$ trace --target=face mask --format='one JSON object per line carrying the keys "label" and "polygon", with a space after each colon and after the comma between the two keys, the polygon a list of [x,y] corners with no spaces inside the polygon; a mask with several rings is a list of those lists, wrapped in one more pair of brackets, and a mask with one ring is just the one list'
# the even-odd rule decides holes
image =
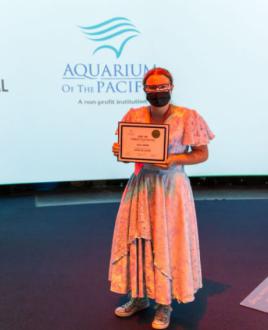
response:
{"label": "face mask", "polygon": [[150,104],[156,107],[160,107],[164,106],[168,104],[171,98],[171,96],[170,92],[152,92],[146,94],[146,98]]}

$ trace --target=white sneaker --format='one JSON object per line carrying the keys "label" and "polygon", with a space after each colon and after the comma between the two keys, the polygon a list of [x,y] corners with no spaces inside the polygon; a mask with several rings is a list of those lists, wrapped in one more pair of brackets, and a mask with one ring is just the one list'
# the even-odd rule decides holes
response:
{"label": "white sneaker", "polygon": [[172,311],[172,307],[169,305],[164,305],[158,304],[156,308],[155,316],[153,321],[152,324],[152,328],[157,329],[165,329],[169,326],[171,313]]}
{"label": "white sneaker", "polygon": [[136,313],[149,307],[150,303],[148,298],[131,298],[129,301],[121,306],[117,307],[114,312],[116,313],[114,314],[120,317],[128,317]]}

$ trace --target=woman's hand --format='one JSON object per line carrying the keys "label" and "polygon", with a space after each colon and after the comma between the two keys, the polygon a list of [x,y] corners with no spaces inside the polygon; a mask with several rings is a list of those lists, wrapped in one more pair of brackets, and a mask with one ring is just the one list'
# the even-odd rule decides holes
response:
{"label": "woman's hand", "polygon": [[[119,155],[119,151],[120,147],[119,143],[115,142],[112,147],[112,151],[115,157],[118,157]],[[121,162],[125,163],[129,163],[130,162],[124,161]]]}
{"label": "woman's hand", "polygon": [[115,142],[112,147],[112,151],[114,155],[114,156],[118,157],[119,153],[119,149],[120,147],[119,143]]}
{"label": "woman's hand", "polygon": [[203,145],[201,146],[195,146],[191,147],[191,152],[179,154],[172,154],[168,155],[168,157],[165,163],[161,163],[161,164],[157,163],[152,165],[159,167],[160,168],[167,169],[171,166],[176,164],[177,165],[186,165],[197,164],[206,161],[208,158],[208,149],[207,145]]}
{"label": "woman's hand", "polygon": [[175,163],[178,164],[177,160],[176,162],[176,157],[173,156],[177,156],[172,154],[170,156],[169,154],[165,163],[158,163],[152,164],[155,166],[163,169],[167,169],[171,166],[175,164]]}

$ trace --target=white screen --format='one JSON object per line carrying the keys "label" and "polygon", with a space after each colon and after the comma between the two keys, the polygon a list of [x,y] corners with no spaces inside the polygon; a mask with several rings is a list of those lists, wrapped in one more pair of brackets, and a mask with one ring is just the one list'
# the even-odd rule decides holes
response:
{"label": "white screen", "polygon": [[[0,40],[0,150],[1,154],[0,169],[0,184],[14,183],[127,178],[133,170],[133,164],[128,165],[117,162],[111,152],[112,143],[117,140],[114,133],[118,122],[130,107],[137,107],[143,104],[145,99],[141,86],[141,79],[145,71],[155,65],[169,69],[173,73],[175,86],[172,97],[172,103],[197,110],[205,119],[217,137],[209,144],[210,155],[209,160],[203,164],[187,167],[187,173],[192,176],[235,175],[263,175],[268,173],[268,157],[266,145],[268,141],[266,126],[268,119],[268,94],[266,90],[268,73],[268,2],[264,0],[186,0],[146,1],[104,0],[92,1],[78,0],[74,2],[44,0],[34,1],[4,0],[1,5],[0,20],[1,35]],[[107,103],[98,105],[101,100]]]}

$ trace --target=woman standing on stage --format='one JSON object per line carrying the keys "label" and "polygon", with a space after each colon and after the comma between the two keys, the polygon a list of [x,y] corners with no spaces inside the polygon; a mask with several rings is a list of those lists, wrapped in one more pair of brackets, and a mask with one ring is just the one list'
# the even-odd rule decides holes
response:
{"label": "woman standing on stage", "polygon": [[[156,301],[156,311],[152,326],[156,329],[164,329],[168,327],[170,320],[172,298],[183,303],[191,302],[195,299],[194,295],[202,285],[202,280],[197,222],[193,197],[189,180],[184,170],[184,165],[196,164],[206,161],[208,157],[208,149],[207,145],[214,136],[206,123],[197,111],[174,105],[170,103],[171,94],[173,89],[173,79],[171,73],[162,68],[154,68],[146,73],[143,80],[144,90],[150,106],[146,106],[129,110],[123,118],[122,122],[130,122],[160,124],[169,124],[169,135],[168,158],[165,164],[135,164],[135,171],[130,178],[123,194],[115,224],[109,271],[109,279],[111,283],[111,291],[123,294],[130,293],[130,300],[122,306],[116,308],[115,314],[120,317],[127,317],[150,306],[148,297]],[[118,156],[119,144],[114,142],[113,149],[114,156]]]}

